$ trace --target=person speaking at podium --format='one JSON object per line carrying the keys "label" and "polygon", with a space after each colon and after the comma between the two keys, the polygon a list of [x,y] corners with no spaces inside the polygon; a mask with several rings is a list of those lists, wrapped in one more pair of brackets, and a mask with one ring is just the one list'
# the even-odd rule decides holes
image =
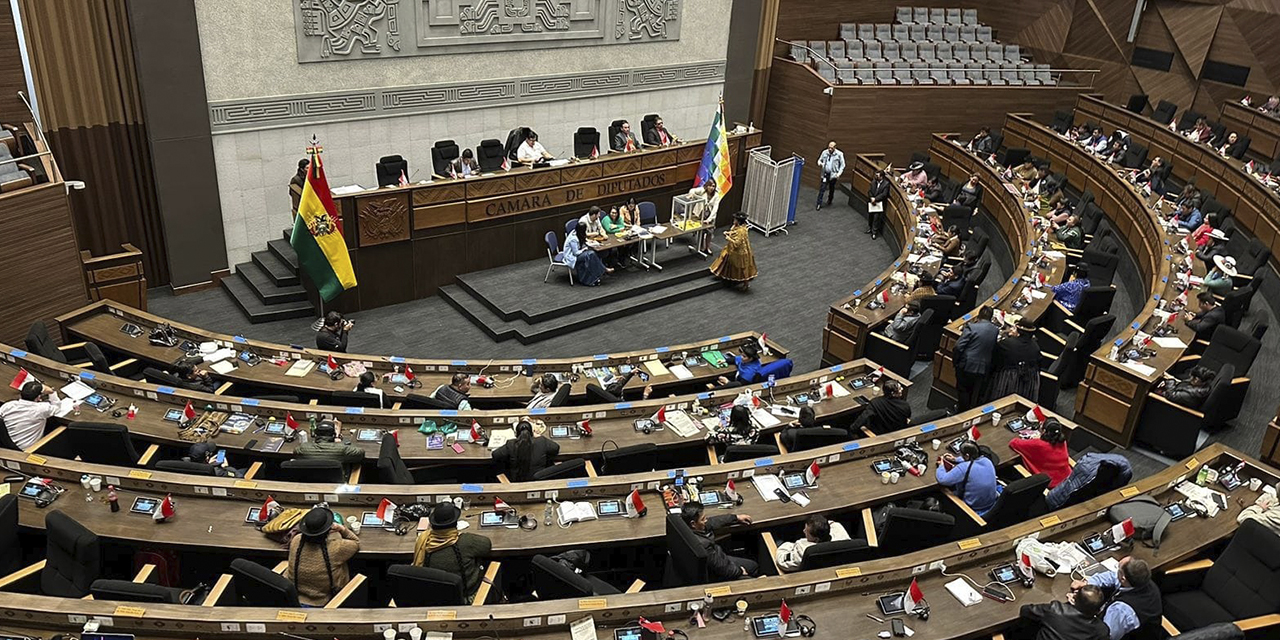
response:
{"label": "person speaking at podium", "polygon": [[553,159],[553,157],[538,140],[538,136],[531,132],[523,144],[520,145],[517,152],[517,160],[523,163],[529,164],[533,164],[540,161]]}
{"label": "person speaking at podium", "polygon": [[629,121],[622,121],[618,132],[615,136],[613,141],[612,148],[617,151],[626,152],[634,151],[640,148],[640,145],[632,131]]}

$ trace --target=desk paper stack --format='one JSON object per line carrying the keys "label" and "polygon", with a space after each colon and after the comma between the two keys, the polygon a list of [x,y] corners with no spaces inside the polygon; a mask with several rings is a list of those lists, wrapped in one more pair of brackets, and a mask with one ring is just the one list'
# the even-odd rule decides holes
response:
{"label": "desk paper stack", "polygon": [[751,413],[752,420],[765,430],[781,424],[781,421],[771,413],[763,408],[756,408]]}
{"label": "desk paper stack", "polygon": [[666,413],[666,427],[682,438],[688,438],[697,434],[700,428],[699,423],[692,418],[687,412],[678,410]]}
{"label": "desk paper stack", "polygon": [[491,430],[488,435],[488,441],[487,446],[491,449],[497,449],[510,440],[514,439],[515,433],[513,429],[504,429],[502,430]]}
{"label": "desk paper stack", "polygon": [[645,361],[644,366],[651,376],[655,376],[668,375],[670,372],[662,362],[656,359]]}
{"label": "desk paper stack", "polygon": [[237,368],[232,361],[223,359],[210,365],[210,369],[218,374],[225,375]]}
{"label": "desk paper stack", "polygon": [[1185,349],[1187,346],[1181,339],[1175,336],[1170,337],[1156,337],[1152,339],[1152,342],[1162,348],[1181,349]]}
{"label": "desk paper stack", "polygon": [[785,493],[786,491],[781,481],[776,475],[766,474],[757,474],[752,477],[753,485],[759,493],[762,499],[766,502],[780,500],[774,491],[781,488]]}
{"label": "desk paper stack", "polygon": [[293,377],[304,377],[315,368],[315,362],[310,360],[302,359],[297,361],[286,371],[285,375]]}
{"label": "desk paper stack", "polygon": [[675,365],[669,368],[670,373],[672,374],[680,380],[685,380],[692,379],[694,376],[690,370],[683,364]]}
{"label": "desk paper stack", "polygon": [[1122,365],[1148,378],[1156,372],[1155,368],[1136,362],[1126,362]]}
{"label": "desk paper stack", "polygon": [[93,389],[79,380],[75,380],[60,389],[61,393],[72,400],[78,402],[83,400],[94,393]]}

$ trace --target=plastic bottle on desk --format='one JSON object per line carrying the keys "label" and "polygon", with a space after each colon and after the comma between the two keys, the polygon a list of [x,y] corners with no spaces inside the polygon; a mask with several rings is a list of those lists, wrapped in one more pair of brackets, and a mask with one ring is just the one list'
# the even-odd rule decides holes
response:
{"label": "plastic bottle on desk", "polygon": [[107,498],[111,512],[118,512],[120,508],[118,500],[118,496],[114,486],[108,486],[108,493]]}

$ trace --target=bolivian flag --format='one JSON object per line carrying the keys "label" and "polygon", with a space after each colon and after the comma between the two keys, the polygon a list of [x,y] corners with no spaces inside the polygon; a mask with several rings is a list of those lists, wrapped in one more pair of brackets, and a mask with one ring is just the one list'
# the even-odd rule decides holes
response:
{"label": "bolivian flag", "polygon": [[311,162],[292,231],[290,242],[299,259],[300,267],[317,287],[323,301],[330,301],[344,291],[357,285],[348,250],[342,234],[341,220],[337,213],[324,174],[320,155],[316,153]]}

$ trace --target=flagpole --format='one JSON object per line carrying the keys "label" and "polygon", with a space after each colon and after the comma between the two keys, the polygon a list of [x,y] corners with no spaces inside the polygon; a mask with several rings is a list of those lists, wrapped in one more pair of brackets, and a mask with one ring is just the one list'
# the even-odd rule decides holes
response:
{"label": "flagpole", "polygon": [[[309,146],[306,147],[306,152],[310,157],[311,166],[308,167],[308,172],[310,172],[315,163],[317,156],[321,153],[322,149],[318,142],[318,136],[313,133]],[[318,332],[323,328],[325,316],[324,305],[325,300],[317,288],[317,293],[319,300],[319,316],[310,326],[311,331]]]}

